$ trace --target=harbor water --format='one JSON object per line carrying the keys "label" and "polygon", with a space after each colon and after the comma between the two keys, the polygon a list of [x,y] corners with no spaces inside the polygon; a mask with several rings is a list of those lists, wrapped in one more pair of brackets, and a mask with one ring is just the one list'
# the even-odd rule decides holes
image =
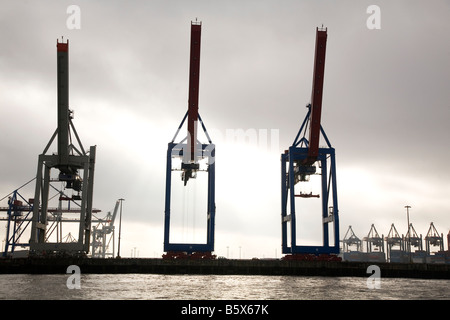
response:
{"label": "harbor water", "polygon": [[172,275],[150,274],[80,274],[77,281],[72,274],[0,274],[0,300],[7,300],[337,300],[450,300],[450,280],[439,280],[400,278],[381,278],[374,282],[370,278],[356,277],[257,276],[249,275]]}

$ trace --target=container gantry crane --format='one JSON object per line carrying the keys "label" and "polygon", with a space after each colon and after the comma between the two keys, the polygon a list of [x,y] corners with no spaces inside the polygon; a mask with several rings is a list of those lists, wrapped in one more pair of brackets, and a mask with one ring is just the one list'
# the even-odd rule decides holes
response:
{"label": "container gantry crane", "polygon": [[[115,229],[114,222],[116,218],[121,200],[117,200],[114,208],[112,213],[108,212],[105,218],[101,220],[99,220],[99,224],[92,229],[92,258],[99,258],[114,257],[115,249]],[[112,252],[108,250],[111,242],[112,242]]]}
{"label": "container gantry crane", "polygon": [[[68,41],[60,43],[57,39],[57,128],[41,155],[39,154],[33,210],[32,225],[30,241],[30,254],[64,253],[71,255],[84,255],[88,253],[90,244],[93,195],[94,172],[96,152],[96,146],[91,146],[87,152],[83,146],[72,122],[73,115],[69,107],[69,45]],[[50,242],[47,236],[48,228],[48,217],[49,191],[51,182],[60,182],[65,183],[65,189],[73,189],[74,194],[66,201],[79,201],[80,211],[78,237],[77,242],[65,243],[60,241]],[[47,154],[49,148],[57,136],[57,153]],[[51,177],[51,169],[56,169],[60,172],[56,178]],[[72,132],[76,140],[77,146],[72,142]]]}
{"label": "container gantry crane", "polygon": [[30,223],[33,209],[32,201],[26,199],[20,194],[17,188],[8,199],[8,207],[0,207],[0,211],[7,211],[7,217],[6,234],[4,250],[2,255],[5,257],[9,255],[13,255],[17,247],[28,248],[30,243],[23,241],[22,235]]}
{"label": "container gantry crane", "polygon": [[[214,244],[215,212],[215,146],[212,142],[200,115],[198,111],[199,91],[200,55],[201,33],[201,22],[191,22],[190,64],[189,77],[189,86],[188,109],[177,130],[173,139],[168,145],[166,174],[165,209],[164,236],[164,258],[183,258],[187,257],[192,258],[196,257],[201,258],[213,258]],[[171,183],[172,171],[181,170],[181,177],[185,187],[190,179],[196,178],[199,171],[207,171],[207,226],[206,243],[170,243],[170,232],[171,204]],[[198,140],[197,129],[199,121],[209,143],[202,144]],[[176,143],[175,140],[187,119],[187,137]],[[172,160],[175,158],[181,158],[181,169],[174,168]],[[201,170],[200,165],[200,161],[206,161],[206,170]]]}
{"label": "container gantry crane", "polygon": [[380,236],[374,224],[372,224],[368,234],[362,239],[366,244],[365,261],[382,262],[386,262],[386,258],[384,250],[384,236],[382,235]]}
{"label": "container gantry crane", "polygon": [[384,239],[383,235],[380,236],[374,224],[372,224],[370,229],[369,232],[366,237],[363,238],[363,241],[366,242],[366,250],[368,253],[377,252],[384,252]]}
{"label": "container gantry crane", "polygon": [[342,242],[343,242],[343,253],[350,252],[352,246],[356,246],[356,251],[361,251],[362,243],[362,242],[356,235],[353,230],[351,226],[349,226],[349,228],[346,233]]}
{"label": "container gantry crane", "polygon": [[[0,206],[0,221],[6,221],[6,232],[4,244],[4,250],[2,254],[3,257],[12,256],[28,256],[30,243],[29,238],[32,221],[34,198],[24,198],[23,188],[35,180],[35,177],[0,200],[1,201],[8,198],[7,206]],[[58,207],[47,207],[48,216],[47,219],[48,224],[46,235],[46,240],[56,237],[56,242],[63,242],[62,232],[63,226],[67,226],[68,224],[79,223],[80,220],[72,217],[79,214],[80,210],[76,203],[67,201],[71,197],[65,194],[62,190],[58,190],[52,185],[49,186],[57,192],[49,197],[54,199],[59,195]],[[92,208],[92,213],[95,214],[101,212],[101,210]],[[6,217],[1,214],[2,212],[6,212]],[[100,222],[93,218],[92,222]],[[63,203],[68,205],[63,208]],[[15,250],[21,248],[25,250]]]}
{"label": "container gantry crane", "polygon": [[[282,188],[281,192],[282,208],[281,218],[282,224],[282,252],[287,255],[284,259],[312,259],[317,258],[334,260],[339,259],[336,255],[339,251],[339,214],[337,196],[335,150],[331,145],[321,125],[322,102],[327,35],[327,28],[317,28],[314,63],[311,103],[307,106],[308,111],[299,131],[292,145],[281,156],[281,176]],[[312,197],[321,198],[322,214],[322,245],[313,246],[307,245],[297,245],[296,212],[296,199],[304,200]],[[309,180],[309,176],[315,174],[321,174],[321,194],[296,194],[294,188],[298,182],[304,182]],[[329,223],[333,223],[334,243],[330,243],[329,228]],[[325,140],[328,147],[318,147],[321,135]],[[290,230],[290,244],[287,236]],[[308,126],[310,131],[306,138]],[[328,206],[330,199],[332,205]]]}
{"label": "container gantry crane", "polygon": [[434,222],[431,222],[425,239],[427,256],[431,254],[432,247],[436,247],[440,248],[437,250],[441,251],[444,251],[444,245],[443,234],[439,234],[439,233],[433,223]]}
{"label": "container gantry crane", "polygon": [[396,228],[392,222],[390,230],[386,238],[385,237],[387,252],[387,257],[390,262],[408,262],[408,256],[405,250],[405,244],[404,237],[399,234]]}

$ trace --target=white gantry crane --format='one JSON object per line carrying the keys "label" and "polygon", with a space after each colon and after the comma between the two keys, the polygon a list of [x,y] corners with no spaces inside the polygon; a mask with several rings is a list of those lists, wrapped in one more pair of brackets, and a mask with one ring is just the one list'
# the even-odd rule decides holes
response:
{"label": "white gantry crane", "polygon": [[[114,222],[118,211],[120,200],[117,200],[114,209],[112,213],[109,211],[104,219],[99,219],[98,225],[93,227],[92,232],[92,258],[101,258],[114,257],[115,245],[115,231]],[[110,250],[112,244],[112,251]]]}

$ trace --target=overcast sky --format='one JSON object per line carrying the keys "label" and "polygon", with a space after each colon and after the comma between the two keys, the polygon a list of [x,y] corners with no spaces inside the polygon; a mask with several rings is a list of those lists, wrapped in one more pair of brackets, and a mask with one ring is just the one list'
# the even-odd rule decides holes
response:
{"label": "overcast sky", "polygon": [[[165,166],[167,146],[187,110],[190,28],[191,21],[197,19],[202,22],[199,111],[216,147],[216,254],[236,258],[281,256],[280,154],[291,145],[306,113],[305,105],[310,102],[316,26],[328,27],[322,125],[336,151],[341,237],[350,224],[359,238],[365,237],[373,223],[380,234],[387,235],[393,222],[400,233],[407,233],[406,205],[411,206],[410,219],[416,231],[425,236],[432,221],[444,238],[450,229],[450,180],[449,159],[450,115],[450,2],[442,0],[424,1],[124,1],[2,1],[0,12],[0,149],[0,198],[35,177],[38,159],[56,128],[56,40],[69,38],[70,106],[75,115],[74,124],[85,147],[97,145],[94,204],[105,216],[119,198],[124,198],[121,252],[126,256],[135,248],[141,257],[161,256],[163,249]],[[181,215],[173,231],[180,240],[198,237],[207,218],[201,213]],[[310,243],[321,239],[320,226],[309,227],[308,223],[317,222],[320,212],[310,212],[300,227],[302,241]],[[374,4],[380,7],[380,29],[369,29],[367,8]],[[174,206],[188,207],[188,197],[203,195],[200,181],[198,189],[180,191],[180,200],[173,200]],[[233,141],[229,136],[241,130],[257,134],[258,143]],[[73,3],[80,8],[79,29],[68,29],[73,17],[67,10]],[[25,196],[32,198],[35,187],[31,185]]]}

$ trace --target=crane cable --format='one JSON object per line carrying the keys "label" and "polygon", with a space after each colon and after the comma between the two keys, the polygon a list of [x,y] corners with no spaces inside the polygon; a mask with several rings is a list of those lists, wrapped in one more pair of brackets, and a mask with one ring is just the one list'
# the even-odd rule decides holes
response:
{"label": "crane cable", "polygon": [[18,188],[11,192],[7,195],[0,199],[0,201],[1,201],[8,197],[16,191],[24,187],[36,179],[36,177],[34,177],[34,178],[30,180]]}

